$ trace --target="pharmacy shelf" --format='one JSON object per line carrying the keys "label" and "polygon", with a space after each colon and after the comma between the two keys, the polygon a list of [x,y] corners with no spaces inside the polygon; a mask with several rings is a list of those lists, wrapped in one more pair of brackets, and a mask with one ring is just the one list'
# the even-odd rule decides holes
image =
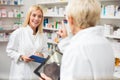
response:
{"label": "pharmacy shelf", "polygon": [[58,31],[60,29],[51,28],[47,28],[43,27],[43,30],[47,30],[54,31]]}
{"label": "pharmacy shelf", "polygon": [[0,4],[0,6],[23,6],[23,4],[18,5],[14,5],[4,4]]}
{"label": "pharmacy shelf", "polygon": [[120,36],[110,35],[105,35],[105,37],[115,39],[120,39]]}
{"label": "pharmacy shelf", "polygon": [[10,33],[14,31],[14,29],[10,29],[12,30],[0,30],[0,33]]}
{"label": "pharmacy shelf", "polygon": [[40,2],[37,4],[44,5],[61,5],[64,4],[62,5],[69,3],[66,1],[52,1],[50,2]]}
{"label": "pharmacy shelf", "polygon": [[24,17],[17,18],[19,17],[0,17],[0,19],[20,19]]}
{"label": "pharmacy shelf", "polygon": [[66,16],[62,15],[55,15],[45,14],[44,17],[53,17],[56,18],[54,17],[58,18],[56,17],[60,18],[58,17],[64,18]]}
{"label": "pharmacy shelf", "polygon": [[7,40],[0,40],[1,43],[5,42],[4,43],[8,42],[8,40]]}
{"label": "pharmacy shelf", "polygon": [[101,16],[101,19],[120,19],[120,16]]}

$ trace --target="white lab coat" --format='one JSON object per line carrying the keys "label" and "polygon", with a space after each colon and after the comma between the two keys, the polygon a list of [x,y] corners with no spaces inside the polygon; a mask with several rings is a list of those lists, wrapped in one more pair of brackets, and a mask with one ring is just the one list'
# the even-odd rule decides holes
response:
{"label": "white lab coat", "polygon": [[35,35],[33,35],[33,31],[31,27],[29,26],[25,27],[22,27],[16,30],[11,34],[8,45],[7,44],[7,48],[6,50],[8,54],[8,55],[11,59],[12,60],[10,72],[10,80],[31,80],[31,79],[35,80],[39,78],[33,73],[35,72],[33,72],[35,68],[40,64],[33,62],[31,62],[27,63],[22,61],[20,61],[20,55],[24,55],[29,56],[35,53],[35,52],[39,52],[44,53],[44,56],[47,56],[47,40],[46,40],[47,38],[42,34],[38,34],[38,33]]}
{"label": "white lab coat", "polygon": [[80,31],[74,36],[70,39],[64,39],[60,42],[58,46],[63,53],[62,61],[61,66],[61,72],[60,76],[61,80],[106,80],[111,79],[113,78],[114,66],[114,57],[112,49],[110,44],[106,38],[101,34],[101,27],[92,27]]}

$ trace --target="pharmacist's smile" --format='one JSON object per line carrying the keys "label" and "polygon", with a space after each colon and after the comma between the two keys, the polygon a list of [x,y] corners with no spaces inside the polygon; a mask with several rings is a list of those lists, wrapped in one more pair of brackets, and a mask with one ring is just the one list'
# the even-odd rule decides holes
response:
{"label": "pharmacist's smile", "polygon": [[31,23],[34,25],[39,25],[40,24],[39,20],[33,20]]}

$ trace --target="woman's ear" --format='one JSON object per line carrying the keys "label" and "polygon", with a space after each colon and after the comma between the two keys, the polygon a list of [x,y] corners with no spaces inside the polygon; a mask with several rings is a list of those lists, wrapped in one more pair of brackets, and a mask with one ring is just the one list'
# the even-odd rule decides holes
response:
{"label": "woman's ear", "polygon": [[68,19],[70,25],[73,25],[74,24],[73,17],[71,16],[69,16]]}

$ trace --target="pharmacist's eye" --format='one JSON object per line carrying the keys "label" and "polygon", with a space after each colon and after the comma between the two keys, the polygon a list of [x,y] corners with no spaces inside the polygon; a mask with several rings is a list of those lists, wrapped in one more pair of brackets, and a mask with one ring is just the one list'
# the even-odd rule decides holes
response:
{"label": "pharmacist's eye", "polygon": [[41,18],[44,16],[40,15],[37,17]]}
{"label": "pharmacist's eye", "polygon": [[31,15],[34,17],[36,17],[36,14]]}

